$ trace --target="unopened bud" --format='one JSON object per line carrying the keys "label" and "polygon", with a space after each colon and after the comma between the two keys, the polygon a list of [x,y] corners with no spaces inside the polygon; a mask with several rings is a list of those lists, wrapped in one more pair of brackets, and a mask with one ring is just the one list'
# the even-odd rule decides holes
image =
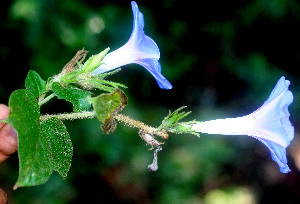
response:
{"label": "unopened bud", "polygon": [[111,48],[106,48],[106,49],[99,53],[99,54],[91,56],[86,62],[84,65],[83,69],[87,70],[84,72],[89,73],[93,71],[102,64],[101,63],[101,62],[106,55],[107,53],[110,49]]}

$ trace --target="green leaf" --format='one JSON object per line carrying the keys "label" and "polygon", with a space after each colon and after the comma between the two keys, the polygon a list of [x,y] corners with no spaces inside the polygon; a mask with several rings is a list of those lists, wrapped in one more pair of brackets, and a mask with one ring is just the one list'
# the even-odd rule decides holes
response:
{"label": "green leaf", "polygon": [[55,81],[52,85],[52,89],[59,99],[64,99],[72,103],[73,105],[74,112],[78,112],[89,111],[91,106],[91,104],[87,99],[87,97],[91,95],[91,93],[87,91],[85,91],[81,89],[75,88],[71,86],[63,87],[60,83],[56,82]]}
{"label": "green leaf", "polygon": [[27,90],[33,94],[35,98],[38,98],[40,94],[42,94],[46,92],[46,81],[43,80],[38,73],[32,70],[30,70],[25,81],[25,86]]}
{"label": "green leaf", "polygon": [[[44,154],[45,158],[43,165],[48,165],[50,173],[54,170],[58,172],[64,179],[71,166],[71,162],[73,153],[73,147],[68,133],[65,126],[62,121],[57,118],[52,118],[41,123],[41,131],[40,138],[41,150],[43,149]],[[48,161],[48,164],[45,162]]]}
{"label": "green leaf", "polygon": [[12,93],[9,100],[9,106],[11,113],[6,121],[15,128],[18,134],[18,145],[19,167],[19,176],[14,189],[18,187],[39,185],[45,183],[49,178],[54,169],[61,174],[61,176],[65,178],[71,164],[72,152],[73,151],[71,141],[64,125],[59,119],[55,118],[50,119],[40,124],[40,115],[38,103],[34,96],[28,90],[21,89]]}
{"label": "green leaf", "polygon": [[40,115],[38,103],[35,97],[29,91],[22,89],[13,92],[10,97],[9,102],[9,106],[11,113],[7,119],[7,122],[14,127],[18,134],[18,144],[19,166],[19,177],[16,185],[21,186],[31,185],[31,183],[35,184],[40,179],[38,178],[44,176],[36,173],[34,169],[32,169],[32,164],[35,163],[36,157],[36,146],[38,142],[39,137],[40,125],[39,119]]}
{"label": "green leaf", "polygon": [[111,117],[111,114],[115,113],[119,113],[127,104],[127,97],[124,92],[120,89],[116,89],[115,92],[111,93],[105,93],[93,98],[89,98],[89,100],[92,104],[97,116],[98,120],[103,123]]}

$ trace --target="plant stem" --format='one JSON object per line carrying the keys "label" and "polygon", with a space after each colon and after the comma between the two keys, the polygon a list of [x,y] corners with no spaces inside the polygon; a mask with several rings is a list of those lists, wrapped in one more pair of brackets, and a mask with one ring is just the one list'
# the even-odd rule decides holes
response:
{"label": "plant stem", "polygon": [[[169,138],[168,137],[168,135],[166,131],[162,130],[157,130],[157,128],[154,128],[143,123],[139,121],[133,119],[127,116],[120,114],[114,114],[112,117],[119,121],[123,122],[132,127],[138,128],[145,131],[150,134],[153,135],[157,135],[165,139]],[[53,117],[55,117],[62,120],[66,120],[83,119],[90,119],[96,117],[96,113],[93,111],[87,111],[89,112],[71,113],[60,114],[48,115],[44,115],[40,116],[40,121],[42,122],[52,118]]]}
{"label": "plant stem", "polygon": [[167,132],[163,131],[160,131],[139,121],[133,119],[127,116],[120,114],[116,114],[112,116],[119,121],[123,122],[132,127],[135,127],[144,130],[150,134],[154,135],[155,134],[162,137],[162,138],[167,139],[168,137],[168,136]]}
{"label": "plant stem", "polygon": [[44,121],[49,119],[53,117],[55,117],[62,120],[66,120],[83,119],[90,119],[96,117],[96,113],[94,111],[90,111],[90,112],[71,113],[62,114],[50,115],[44,115],[40,116],[40,121]]}
{"label": "plant stem", "polygon": [[53,93],[51,94],[44,99],[40,100],[38,104],[40,106],[41,106],[50,100],[57,95],[54,94],[56,93]]}

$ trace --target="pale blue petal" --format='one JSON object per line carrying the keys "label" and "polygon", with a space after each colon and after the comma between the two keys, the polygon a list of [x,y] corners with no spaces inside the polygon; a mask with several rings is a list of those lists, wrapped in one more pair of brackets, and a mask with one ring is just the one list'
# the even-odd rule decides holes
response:
{"label": "pale blue petal", "polygon": [[138,6],[133,0],[131,3],[134,18],[133,23],[133,28],[132,33],[127,43],[118,49],[112,52],[107,54],[102,61],[104,63],[98,67],[92,74],[96,75],[131,63],[136,63],[141,65],[149,71],[155,78],[160,88],[167,89],[171,89],[172,85],[165,78],[161,73],[161,69],[160,65],[158,61],[160,57],[160,52],[158,47],[154,40],[147,36],[145,34],[143,30],[144,26],[144,21],[143,14],[139,11]]}
{"label": "pale blue petal", "polygon": [[277,97],[287,89],[290,84],[290,81],[287,80],[286,81],[284,76],[282,76],[278,81],[276,85],[271,93],[269,97],[265,102],[265,104],[268,103]]}
{"label": "pale blue petal", "polygon": [[158,60],[160,57],[160,52],[158,47],[156,43],[149,37],[145,35],[144,34],[141,40],[137,46],[135,48],[135,52],[138,52],[140,56],[140,58],[154,58]]}
{"label": "pale blue petal", "polygon": [[138,6],[136,3],[136,2],[133,1],[131,2],[134,19],[133,22],[133,28],[132,33],[130,37],[129,41],[133,40],[136,41],[141,41],[142,38],[144,34],[143,27],[144,29],[144,21],[143,14],[139,11]]}
{"label": "pale blue petal", "polygon": [[213,134],[238,135],[246,135],[251,136],[259,140],[269,148],[273,160],[276,161],[280,168],[280,172],[286,173],[290,171],[289,167],[287,166],[286,149],[294,137],[294,128],[289,119],[290,115],[288,107],[293,101],[293,93],[288,89],[290,82],[283,77],[281,77],[274,88],[269,97],[262,106],[252,113],[243,117],[222,119],[207,121],[193,125],[193,129],[197,130],[197,132],[201,132]]}
{"label": "pale blue petal", "polygon": [[135,63],[139,64],[148,70],[155,78],[160,88],[165,89],[170,89],[173,87],[172,86],[168,80],[161,74],[161,67],[158,61],[160,57],[160,52],[158,47],[156,43],[149,37],[145,35],[143,30],[144,24],[143,14],[140,12],[136,3],[136,2],[132,1],[132,8],[134,16],[133,31],[128,43],[135,43],[135,52],[137,52],[139,57],[135,62]]}
{"label": "pale blue petal", "polygon": [[172,87],[171,83],[160,73],[161,67],[158,61],[159,60],[148,59],[145,59],[141,60],[137,60],[136,63],[139,64],[148,70],[155,78],[160,88],[165,89],[171,89]]}
{"label": "pale blue petal", "polygon": [[[251,135],[257,139],[267,146],[269,148],[272,158],[279,166],[281,172],[286,173],[291,172],[287,164],[286,149],[289,144],[294,137],[294,128],[291,123],[289,119],[290,114],[288,110],[288,106],[293,102],[293,96],[292,92],[288,90],[290,83],[285,77],[281,77],[278,81],[275,87],[271,93],[269,97],[265,102],[262,107],[257,110],[253,115],[256,116],[258,134]],[[281,141],[283,142],[279,142],[278,137]]]}
{"label": "pale blue petal", "polygon": [[257,139],[267,146],[269,148],[272,158],[279,166],[281,172],[283,173],[287,173],[291,171],[287,164],[286,149],[283,147],[275,143],[268,140],[256,137],[255,138]]}
{"label": "pale blue petal", "polygon": [[255,127],[250,135],[255,136],[266,139],[281,145],[285,148],[290,144],[290,142],[294,137],[294,128],[291,123],[289,119],[290,114],[288,110],[288,106],[293,102],[293,96],[292,92],[287,88],[291,83],[282,76],[278,81],[275,87],[269,97],[262,106],[253,113],[247,116],[249,118],[253,121],[255,121]]}

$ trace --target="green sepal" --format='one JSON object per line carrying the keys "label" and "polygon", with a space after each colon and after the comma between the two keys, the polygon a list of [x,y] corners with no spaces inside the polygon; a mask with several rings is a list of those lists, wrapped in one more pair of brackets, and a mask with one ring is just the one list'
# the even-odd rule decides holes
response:
{"label": "green sepal", "polygon": [[114,92],[118,87],[127,88],[125,85],[118,83],[105,80],[98,79],[98,78],[93,77],[91,78],[86,80],[86,83],[90,86],[94,88],[99,88],[97,89],[109,92]]}
{"label": "green sepal", "polygon": [[86,98],[92,94],[88,91],[87,91],[73,87],[70,85],[66,86],[68,87],[63,87],[60,83],[56,82],[53,82],[52,87],[53,92],[56,94],[59,99],[64,99],[72,103],[74,112],[78,112],[89,111],[91,107],[91,103]]}
{"label": "green sepal", "polygon": [[103,123],[110,118],[113,113],[119,113],[127,104],[127,97],[124,92],[120,89],[116,89],[115,92],[111,93],[104,93],[96,97],[90,98],[88,98],[89,102],[92,103],[94,109],[96,113],[98,120]]}
{"label": "green sepal", "polygon": [[43,80],[38,73],[32,70],[30,70],[25,80],[25,86],[28,91],[32,93],[35,98],[37,98],[42,94],[46,92],[46,81]]}
{"label": "green sepal", "polygon": [[112,75],[120,71],[122,69],[120,68],[115,70],[103,73],[97,75],[93,75],[90,77],[84,80],[84,84],[88,85],[90,87],[97,88],[97,89],[109,92],[114,92],[117,88],[121,87],[122,88],[128,88],[124,85],[119,83],[106,80],[105,79],[107,76]]}
{"label": "green sepal", "polygon": [[191,113],[191,111],[186,113],[184,112],[179,112],[186,106],[179,108],[172,113],[173,112],[169,112],[169,115],[163,120],[161,125],[158,127],[158,131],[159,130],[163,129],[173,133],[182,134],[188,133],[191,134],[195,135],[199,137],[199,133],[195,132],[196,131],[192,129],[192,124],[198,123],[197,121],[181,122],[179,122],[179,121],[187,116]]}
{"label": "green sepal", "polygon": [[117,68],[117,69],[110,71],[105,72],[97,75],[91,76],[98,79],[102,79],[106,78],[106,77],[114,74],[120,71],[121,69],[122,68]]}
{"label": "green sepal", "polygon": [[169,112],[169,115],[165,118],[163,122],[164,124],[164,126],[168,127],[173,125],[177,123],[177,122],[185,117],[191,113],[191,111],[186,113],[184,112],[179,113],[179,111],[180,111],[186,107],[186,106],[179,108],[173,112],[174,113]]}

